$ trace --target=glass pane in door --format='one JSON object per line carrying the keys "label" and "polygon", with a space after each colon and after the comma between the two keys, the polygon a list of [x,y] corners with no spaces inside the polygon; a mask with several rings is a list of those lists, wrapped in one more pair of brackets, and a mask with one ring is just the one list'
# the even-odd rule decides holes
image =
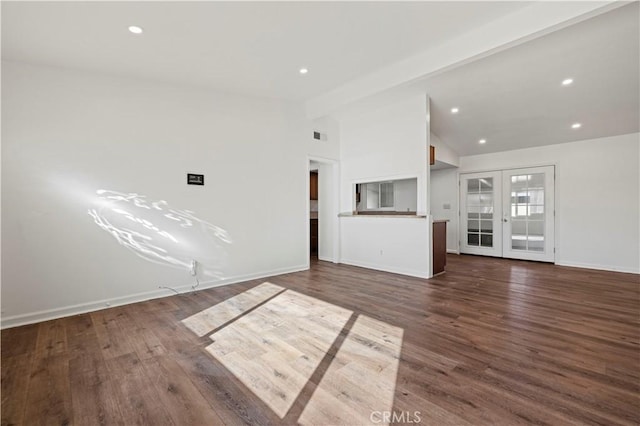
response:
{"label": "glass pane in door", "polygon": [[494,203],[494,197],[493,178],[487,177],[485,178],[467,179],[467,198],[466,202],[467,210],[467,244],[470,246],[489,247],[493,247],[493,225]]}
{"label": "glass pane in door", "polygon": [[511,186],[510,190],[511,196],[511,248],[514,250],[537,251],[544,251],[545,239],[544,231],[545,227],[545,208],[544,204],[545,196],[545,180],[544,173],[515,175],[511,176]]}

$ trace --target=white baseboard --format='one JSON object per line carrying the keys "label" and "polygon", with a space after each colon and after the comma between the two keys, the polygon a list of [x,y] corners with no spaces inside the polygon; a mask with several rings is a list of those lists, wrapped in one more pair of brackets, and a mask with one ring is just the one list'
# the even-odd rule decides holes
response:
{"label": "white baseboard", "polygon": [[400,268],[385,265],[371,264],[365,262],[355,261],[347,259],[341,259],[340,263],[364,268],[387,272],[410,276],[420,278],[429,278],[428,273],[421,271],[412,270],[408,269]]}
{"label": "white baseboard", "polygon": [[574,267],[588,269],[600,270],[614,272],[620,272],[627,273],[640,274],[640,269],[636,269],[627,267],[619,267],[615,266],[585,263],[567,261],[558,261],[556,260],[555,264],[561,266]]}
{"label": "white baseboard", "polygon": [[[81,314],[144,301],[176,295],[172,291],[165,289],[157,289],[152,291],[80,304],[40,311],[0,318],[0,329],[4,329]],[[294,267],[277,269],[250,274],[236,276],[214,281],[202,281],[198,287],[197,291],[232,284],[290,273],[297,272],[309,269],[309,265],[299,265]],[[191,291],[191,285],[175,286],[175,290],[181,293]]]}
{"label": "white baseboard", "polygon": [[459,255],[460,254],[459,250],[453,249],[447,249],[447,253],[451,254],[455,254]]}
{"label": "white baseboard", "polygon": [[323,261],[334,263],[338,263],[335,259],[331,257],[319,256],[318,255],[318,260]]}

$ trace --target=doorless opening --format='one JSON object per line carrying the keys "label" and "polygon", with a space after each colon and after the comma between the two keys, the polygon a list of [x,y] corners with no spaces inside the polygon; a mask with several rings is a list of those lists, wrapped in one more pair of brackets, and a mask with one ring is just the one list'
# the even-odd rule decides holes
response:
{"label": "doorless opening", "polygon": [[309,234],[309,258],[313,257],[323,261],[338,262],[338,209],[338,180],[337,163],[329,160],[310,158],[307,177],[309,184],[308,198]]}

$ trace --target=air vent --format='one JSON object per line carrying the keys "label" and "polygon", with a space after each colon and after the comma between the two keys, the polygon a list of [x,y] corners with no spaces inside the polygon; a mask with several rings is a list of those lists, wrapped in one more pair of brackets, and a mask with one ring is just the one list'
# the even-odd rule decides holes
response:
{"label": "air vent", "polygon": [[324,134],[318,131],[314,131],[313,133],[313,137],[315,140],[326,141],[327,139],[327,138],[326,134]]}

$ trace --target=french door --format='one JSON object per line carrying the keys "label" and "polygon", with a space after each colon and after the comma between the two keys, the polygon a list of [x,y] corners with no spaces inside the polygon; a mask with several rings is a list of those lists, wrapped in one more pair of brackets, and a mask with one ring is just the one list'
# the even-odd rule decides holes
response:
{"label": "french door", "polygon": [[554,166],[539,167],[466,174],[460,175],[461,252],[481,255],[553,262],[555,258],[554,249]]}
{"label": "french door", "polygon": [[501,203],[502,191],[502,177],[500,171],[482,173],[466,174],[460,175],[461,198],[460,203],[461,221],[461,252],[466,253],[502,257],[502,235],[500,231],[502,224],[502,207]]}

